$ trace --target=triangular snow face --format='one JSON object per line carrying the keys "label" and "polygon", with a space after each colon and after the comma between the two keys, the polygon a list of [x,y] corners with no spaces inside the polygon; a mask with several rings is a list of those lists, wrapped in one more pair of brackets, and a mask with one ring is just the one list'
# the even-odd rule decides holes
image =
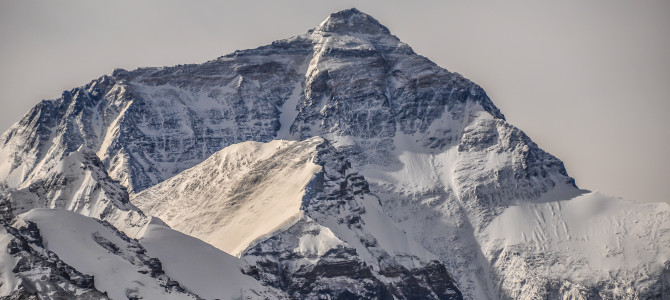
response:
{"label": "triangular snow face", "polygon": [[301,205],[306,186],[322,168],[313,162],[317,153],[316,148],[323,140],[316,138],[299,143],[281,140],[277,140],[268,143],[246,142],[230,146],[214,154],[203,162],[155,186],[133,196],[132,202],[146,213],[164,219],[172,228],[205,241],[233,255],[238,255],[257,239],[290,226],[302,216]]}

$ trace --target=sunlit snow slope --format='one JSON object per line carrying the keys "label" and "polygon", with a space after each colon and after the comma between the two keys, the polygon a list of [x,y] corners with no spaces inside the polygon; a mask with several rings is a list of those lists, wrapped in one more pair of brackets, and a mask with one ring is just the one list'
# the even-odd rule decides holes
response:
{"label": "sunlit snow slope", "polygon": [[266,143],[246,142],[230,146],[214,154],[202,163],[164,182],[133,196],[132,202],[146,213],[160,218],[173,228],[184,233],[198,238],[234,255],[238,255],[256,239],[293,224],[301,217],[302,213],[300,209],[306,185],[321,168],[312,162],[320,138],[301,143],[279,140]]}
{"label": "sunlit snow slope", "polygon": [[247,266],[245,262],[222,251],[200,240],[159,224],[150,224],[139,243],[147,250],[147,255],[159,259],[166,275],[179,283],[183,288],[192,292],[202,298],[207,299],[282,299],[286,297],[282,292],[263,285],[251,276],[243,275],[242,270]]}

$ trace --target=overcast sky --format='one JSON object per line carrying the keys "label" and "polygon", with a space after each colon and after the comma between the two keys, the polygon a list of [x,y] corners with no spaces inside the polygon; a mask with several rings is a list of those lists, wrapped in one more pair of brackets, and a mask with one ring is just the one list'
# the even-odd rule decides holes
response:
{"label": "overcast sky", "polygon": [[6,130],[40,100],[58,98],[61,92],[86,83],[118,67],[132,69],[142,66],[160,66],[203,62],[238,49],[252,48],[302,33],[318,25],[331,12],[355,6],[374,17],[415,50],[448,70],[460,73],[481,85],[512,124],[521,128],[544,149],[562,159],[580,187],[639,201],[670,201],[670,38],[670,1],[522,1],[511,3],[499,1],[397,1],[239,1],[232,3],[217,1],[0,1],[0,131]]}

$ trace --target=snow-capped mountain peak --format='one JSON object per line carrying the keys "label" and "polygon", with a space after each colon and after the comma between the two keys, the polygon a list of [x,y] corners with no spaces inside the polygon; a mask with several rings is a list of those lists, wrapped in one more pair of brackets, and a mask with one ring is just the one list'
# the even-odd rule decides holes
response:
{"label": "snow-capped mountain peak", "polygon": [[327,19],[322,22],[315,30],[316,31],[344,34],[358,33],[363,34],[390,34],[390,31],[371,16],[364,13],[355,8],[351,8],[330,14]]}
{"label": "snow-capped mountain peak", "polygon": [[[29,244],[33,225],[11,223],[17,216],[33,208],[65,209],[108,222],[119,230],[126,249],[144,240],[160,260],[173,264],[166,272],[178,272],[182,265],[190,274],[201,267],[185,266],[169,256],[194,250],[227,261],[221,264],[244,270],[235,277],[245,290],[227,296],[315,298],[322,297],[469,299],[530,298],[662,298],[670,294],[668,206],[642,205],[580,190],[559,159],[544,151],[521,130],[510,124],[481,87],[456,73],[449,72],[414,51],[373,18],[356,9],[332,13],[323,23],[303,34],[253,49],[241,50],[201,64],[120,70],[63,93],[59,99],[42,101],[0,138],[0,214],[9,225],[0,241]],[[208,298],[222,291],[173,273],[168,276],[185,280],[186,296],[202,293]],[[35,210],[22,216],[48,227],[47,218],[75,218]],[[171,252],[160,248],[164,236],[190,244]],[[69,291],[101,294],[86,281]],[[584,263],[598,255],[592,248],[604,251],[606,257],[594,264]],[[47,257],[33,251],[18,251],[20,257]],[[73,283],[60,277],[45,288]],[[190,234],[214,246],[206,246],[183,234]],[[95,245],[88,233],[81,243]],[[221,280],[216,270],[207,267],[208,273]],[[152,214],[165,220],[173,229],[168,228]],[[88,278],[65,268],[60,271]],[[0,292],[19,293],[3,288]]]}

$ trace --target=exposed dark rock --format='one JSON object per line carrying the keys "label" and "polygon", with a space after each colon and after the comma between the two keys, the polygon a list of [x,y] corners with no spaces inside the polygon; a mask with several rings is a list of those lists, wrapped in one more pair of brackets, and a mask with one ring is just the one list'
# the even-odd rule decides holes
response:
{"label": "exposed dark rock", "polygon": [[29,222],[26,225],[17,229],[7,225],[3,225],[4,230],[13,237],[8,246],[8,252],[18,260],[12,271],[15,276],[21,280],[20,287],[5,299],[108,299],[106,295],[95,288],[93,276],[83,274],[59,259],[55,253],[44,249],[39,231],[35,223]]}

